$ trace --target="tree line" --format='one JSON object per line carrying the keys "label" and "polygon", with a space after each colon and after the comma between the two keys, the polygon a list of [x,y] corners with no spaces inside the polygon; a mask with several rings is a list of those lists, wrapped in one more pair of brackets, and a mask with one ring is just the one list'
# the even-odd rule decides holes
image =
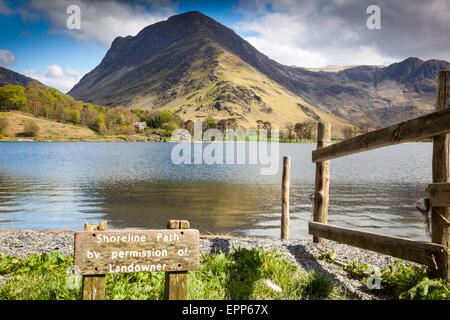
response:
{"label": "tree line", "polygon": [[103,135],[127,135],[135,133],[134,123],[137,121],[137,116],[129,109],[121,107],[106,107],[83,102],[76,100],[69,95],[61,93],[52,87],[42,88],[31,86],[24,87],[16,85],[7,85],[0,88],[0,111],[19,111],[31,114],[38,117],[42,117],[62,122],[67,122],[88,127]]}
{"label": "tree line", "polygon": [[[106,107],[79,101],[69,95],[61,93],[56,89],[51,87],[39,88],[32,85],[25,87],[14,85],[7,85],[0,88],[0,111],[10,111],[15,110],[28,113],[36,116],[63,122],[67,122],[88,127],[103,135],[130,135],[136,133],[135,123],[138,121],[147,123],[147,128],[142,132],[148,135],[155,134],[162,136],[171,136],[174,131],[179,128],[187,129],[193,136],[194,122],[190,120],[183,121],[177,114],[167,110],[145,110],[138,108],[132,109],[121,107]],[[288,142],[314,139],[316,131],[316,121],[305,121],[296,123],[288,122],[279,133],[279,139],[283,142]],[[237,118],[233,118],[216,120],[211,116],[202,121],[203,131],[213,128],[217,129],[224,133],[228,129],[239,129]],[[269,121],[256,120],[256,131],[258,136],[261,129],[267,130],[267,137],[270,141],[272,125]],[[350,138],[359,133],[366,131],[357,127],[347,126],[342,129],[342,133],[346,139]]]}

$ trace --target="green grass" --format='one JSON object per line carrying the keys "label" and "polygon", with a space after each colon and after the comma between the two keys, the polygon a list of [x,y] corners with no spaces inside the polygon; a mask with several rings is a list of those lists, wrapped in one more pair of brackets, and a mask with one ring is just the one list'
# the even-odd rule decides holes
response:
{"label": "green grass", "polygon": [[[341,267],[353,276],[360,279],[362,283],[367,284],[369,277],[378,276],[380,280],[380,286],[379,293],[391,296],[396,299],[407,300],[450,300],[450,283],[443,279],[430,279],[430,271],[426,266],[412,265],[406,265],[401,259],[381,270],[379,270],[369,264],[359,264],[354,261]],[[327,251],[318,258],[334,264],[337,260],[332,252]]]}
{"label": "green grass", "polygon": [[[199,269],[189,272],[188,298],[196,300],[251,299],[346,299],[351,296],[334,284],[328,276],[311,272],[299,271],[296,266],[290,264],[273,251],[250,250],[237,248],[233,252],[202,255]],[[32,255],[25,259],[0,255],[0,274],[8,277],[6,283],[0,286],[0,299],[12,300],[53,299],[81,299],[81,290],[71,285],[73,278],[68,271],[73,266],[73,257],[64,257],[55,251],[52,254]],[[154,273],[117,274],[106,276],[106,298],[125,300],[151,299],[156,300],[163,299],[164,293],[164,272]]]}

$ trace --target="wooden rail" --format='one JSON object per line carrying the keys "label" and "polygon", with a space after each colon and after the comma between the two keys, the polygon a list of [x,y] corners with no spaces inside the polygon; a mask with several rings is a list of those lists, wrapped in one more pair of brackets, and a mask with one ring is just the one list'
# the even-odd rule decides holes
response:
{"label": "wooden rail", "polygon": [[[325,239],[329,239],[396,257],[424,264],[430,266],[434,277],[441,277],[450,281],[450,172],[450,71],[439,71],[436,112],[378,130],[357,136],[332,145],[324,143],[324,132],[325,124],[318,123],[318,138],[317,149],[312,152],[312,161],[316,163],[316,174],[314,208],[314,222],[309,222],[309,232],[313,237],[313,242],[321,242]],[[329,160],[386,146],[419,140],[433,136],[432,184],[428,186],[427,192],[431,206],[431,243],[427,243],[403,238],[383,235],[327,225],[329,190]]]}
{"label": "wooden rail", "polygon": [[352,229],[340,227],[314,222],[309,222],[309,233],[316,236],[336,241],[342,243],[393,256],[426,265],[436,269],[437,267],[437,258],[439,254],[443,252],[444,248],[442,245],[417,241],[399,237],[383,235],[369,232],[364,232]]}
{"label": "wooden rail", "polygon": [[354,137],[328,146],[320,149],[312,151],[312,161],[315,162],[329,160],[387,146],[408,142],[412,142],[434,136],[450,133],[450,109],[446,109],[397,124],[363,134]]}

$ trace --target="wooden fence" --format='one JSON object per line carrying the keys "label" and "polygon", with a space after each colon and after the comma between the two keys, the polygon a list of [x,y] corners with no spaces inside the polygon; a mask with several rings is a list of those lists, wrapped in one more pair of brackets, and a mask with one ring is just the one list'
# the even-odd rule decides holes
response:
{"label": "wooden fence", "polygon": [[[330,145],[331,129],[328,124],[318,123],[317,149],[312,152],[312,161],[316,163],[316,168],[314,202],[314,221],[309,223],[309,232],[313,237],[314,242],[322,242],[328,239],[426,265],[434,271],[434,275],[450,280],[449,261],[450,227],[450,170],[449,165],[450,101],[450,71],[440,71],[438,79],[438,90],[436,112],[378,130],[359,135],[335,144]],[[338,227],[327,225],[329,196],[330,170],[330,160],[349,155],[391,145],[420,140],[428,137],[433,137],[432,182],[426,190],[432,207],[431,212],[432,237],[431,242],[425,242]]]}

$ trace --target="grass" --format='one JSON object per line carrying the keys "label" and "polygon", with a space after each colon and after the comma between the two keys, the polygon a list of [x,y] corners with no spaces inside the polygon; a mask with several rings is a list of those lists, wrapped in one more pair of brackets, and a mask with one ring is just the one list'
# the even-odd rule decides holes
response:
{"label": "grass", "polygon": [[[111,136],[101,135],[95,131],[85,127],[59,122],[49,119],[45,119],[17,112],[0,112],[0,119],[4,118],[8,120],[8,125],[7,132],[3,132],[0,141],[44,141],[48,142],[57,141],[138,141],[149,141],[148,137],[139,134],[135,134],[130,136],[118,135]],[[23,134],[25,123],[32,122],[40,129],[35,129],[35,135],[32,136]]]}
{"label": "grass", "polygon": [[374,277],[378,277],[380,286],[379,293],[403,300],[450,300],[450,283],[443,279],[430,279],[430,270],[426,267],[413,264],[408,266],[403,260],[398,260],[394,263],[381,270],[378,269],[369,264],[358,264],[355,260],[348,264],[339,263],[335,257],[334,252],[327,251],[321,254],[319,259],[331,263],[337,263],[345,270],[365,284],[367,284],[368,280],[373,281]]}
{"label": "grass", "polygon": [[[210,300],[283,299],[347,299],[351,295],[337,286],[328,276],[311,272],[299,271],[296,266],[290,264],[273,251],[250,250],[237,248],[232,253],[221,252],[211,255],[202,255],[199,270],[189,271],[189,285],[188,298],[195,300]],[[13,300],[81,299],[81,290],[75,285],[79,279],[75,281],[70,272],[73,264],[73,257],[64,257],[56,251],[50,254],[32,255],[25,259],[0,255],[0,274],[4,275],[7,280],[0,288],[0,299]],[[153,273],[115,274],[106,276],[106,298],[111,300],[142,299],[161,300],[164,295],[164,272]]]}

